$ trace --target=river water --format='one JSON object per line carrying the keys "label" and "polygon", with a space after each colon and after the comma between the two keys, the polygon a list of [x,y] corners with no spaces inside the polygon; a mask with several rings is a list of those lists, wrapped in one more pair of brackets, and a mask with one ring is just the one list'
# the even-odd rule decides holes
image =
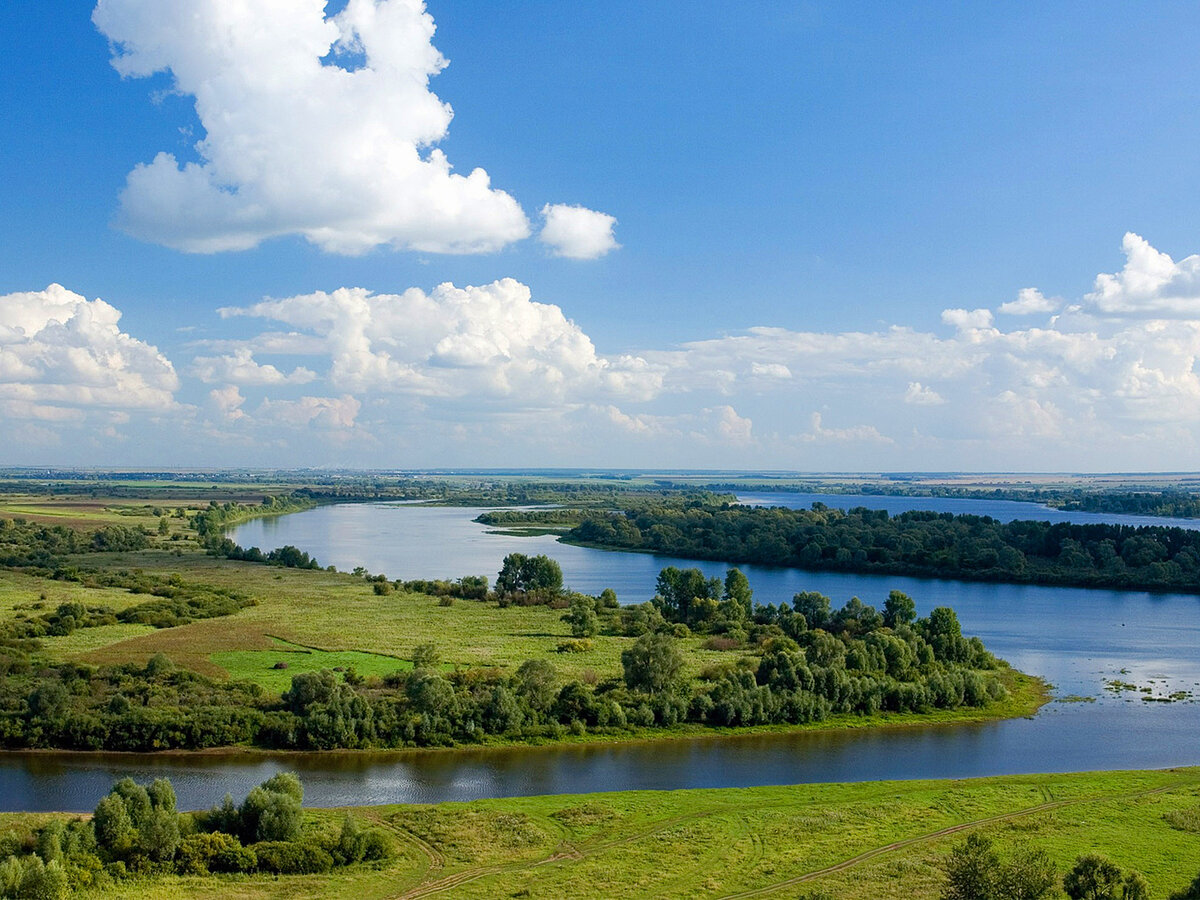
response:
{"label": "river water", "polygon": [[[821,590],[839,605],[853,595],[879,607],[892,588],[912,595],[922,615],[940,604],[956,608],[965,633],[979,635],[991,650],[1020,669],[1049,679],[1058,699],[1031,718],[971,725],[792,733],[617,744],[373,754],[214,755],[8,754],[0,756],[0,810],[89,810],[117,777],[171,777],[184,808],[212,805],[228,790],[238,796],[281,768],[300,772],[311,805],[425,802],[534,794],[911,778],[964,777],[1014,773],[1200,765],[1200,714],[1191,699],[1168,703],[1141,699],[1200,689],[1200,596],[970,583],[743,566],[759,602],[786,602],[798,590]],[[323,563],[408,579],[496,573],[507,552],[548,553],[561,563],[568,586],[593,594],[612,586],[624,604],[648,599],[663,565],[696,566],[713,576],[725,574],[721,563],[572,547],[546,537],[496,535],[471,520],[482,510],[381,504],[343,504],[245,524],[231,534],[239,544],[267,549],[293,543]],[[806,507],[816,500],[832,506],[972,512],[1000,517],[1143,523],[1130,517],[1049,511],[1031,504],[932,498],[777,494],[753,494],[745,502]],[[1149,692],[1107,690],[1110,680],[1136,684]]]}

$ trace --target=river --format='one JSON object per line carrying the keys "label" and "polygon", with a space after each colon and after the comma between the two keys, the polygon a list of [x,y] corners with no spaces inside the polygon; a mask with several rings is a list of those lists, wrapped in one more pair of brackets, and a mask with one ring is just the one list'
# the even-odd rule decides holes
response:
{"label": "river", "polygon": [[[1200,764],[1200,716],[1193,701],[1149,702],[1140,691],[1113,692],[1105,684],[1114,679],[1149,689],[1148,697],[1200,690],[1200,597],[1185,595],[970,583],[743,566],[759,602],[784,602],[799,590],[821,590],[839,605],[853,595],[880,607],[891,588],[913,595],[921,614],[938,605],[954,606],[965,630],[1018,668],[1050,680],[1058,698],[1032,718],[968,725],[791,733],[632,743],[370,754],[217,755],[7,754],[0,757],[0,810],[89,810],[116,778],[170,776],[185,808],[212,805],[228,790],[237,797],[276,771],[289,767],[301,773],[310,805],[461,800],[485,797],[645,788],[661,789],[905,778],[964,777],[1012,773],[1160,767]],[[523,537],[495,534],[472,520],[481,510],[388,504],[342,504],[242,525],[231,536],[243,546],[297,545],[324,563],[409,579],[496,573],[507,552],[546,553],[560,561],[568,585],[591,594],[612,586],[624,604],[650,598],[657,573],[664,565],[697,566],[710,575],[724,575],[724,564],[566,546],[550,536]],[[1057,512],[1023,503],[1010,510],[1004,501],[828,495],[753,494],[744,501],[770,505],[870,506],[895,512],[915,508],[1021,518],[1142,523],[1133,517]]]}

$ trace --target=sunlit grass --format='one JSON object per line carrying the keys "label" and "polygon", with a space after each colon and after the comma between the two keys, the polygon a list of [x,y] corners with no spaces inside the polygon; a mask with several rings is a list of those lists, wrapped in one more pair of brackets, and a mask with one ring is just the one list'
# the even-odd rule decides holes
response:
{"label": "sunlit grass", "polygon": [[[1200,792],[1200,769],[1168,771],[1015,776],[966,780],[879,782],[663,792],[646,791],[501,799],[430,806],[382,806],[356,809],[353,814],[386,829],[397,840],[398,857],[373,867],[353,867],[328,875],[287,878],[250,877],[156,878],[116,886],[105,897],[382,898],[442,887],[435,896],[478,898],[525,896],[541,898],[719,897],[751,890],[767,897],[797,897],[803,891],[824,890],[839,900],[935,900],[944,888],[943,862],[950,848],[973,831],[991,837],[1002,856],[1020,848],[1044,848],[1062,873],[1083,852],[1101,852],[1123,868],[1143,871],[1156,898],[1185,885],[1200,869],[1200,840],[1169,825],[1171,813],[1194,807]],[[334,828],[343,810],[310,811],[310,819]],[[873,852],[871,856],[839,871],[822,871]],[[17,817],[0,817],[1,829]]]}

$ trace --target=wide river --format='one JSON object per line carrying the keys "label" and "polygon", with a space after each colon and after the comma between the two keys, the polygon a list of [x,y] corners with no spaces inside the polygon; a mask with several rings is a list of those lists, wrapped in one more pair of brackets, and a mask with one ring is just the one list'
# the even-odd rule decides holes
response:
{"label": "wide river", "polygon": [[[239,796],[277,770],[291,768],[301,773],[311,805],[430,802],[516,795],[911,778],[964,777],[1013,773],[1200,765],[1200,717],[1192,700],[1167,703],[1141,699],[1200,690],[1200,596],[967,583],[743,566],[759,602],[784,602],[799,590],[820,590],[840,605],[853,595],[880,607],[891,588],[910,593],[922,614],[941,604],[955,607],[966,633],[980,636],[992,652],[1054,684],[1057,699],[1032,718],[970,725],[799,733],[558,747],[359,754],[240,754],[230,755],[0,754],[0,810],[87,810],[118,777],[171,777],[184,808],[211,805],[227,791]],[[248,523],[231,534],[239,544],[267,549],[293,543],[323,563],[408,579],[497,573],[507,552],[545,553],[560,561],[568,586],[591,594],[612,586],[624,604],[648,600],[663,565],[696,566],[711,575],[724,575],[724,564],[573,547],[550,538],[497,535],[472,521],[480,509],[423,507],[399,504],[344,504]],[[745,503],[807,507],[816,500],[835,507],[865,506],[897,512],[917,508],[1015,518],[1200,526],[1196,520],[1168,520],[1053,511],[1033,504],[959,499],[758,493],[742,496]],[[1106,690],[1110,680],[1136,684],[1150,692]]]}

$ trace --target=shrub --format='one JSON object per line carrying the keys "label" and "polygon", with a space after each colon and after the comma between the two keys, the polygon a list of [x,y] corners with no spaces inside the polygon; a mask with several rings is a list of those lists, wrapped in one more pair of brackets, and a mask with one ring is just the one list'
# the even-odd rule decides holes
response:
{"label": "shrub", "polygon": [[176,860],[179,873],[201,875],[211,872],[233,873],[254,871],[257,867],[257,856],[253,849],[244,847],[235,836],[219,832],[190,835],[182,841]]}
{"label": "shrub", "polygon": [[269,789],[264,785],[251,790],[240,809],[242,833],[247,839],[255,841],[293,841],[299,836],[301,825],[301,803],[292,795]]}
{"label": "shrub", "polygon": [[590,639],[582,638],[576,638],[559,642],[556,649],[560,653],[578,653],[591,651],[594,645]]}
{"label": "shrub", "polygon": [[318,874],[328,872],[333,868],[334,860],[330,853],[322,847],[310,842],[280,841],[265,841],[254,844],[249,849],[255,852],[260,870],[276,874]]}

